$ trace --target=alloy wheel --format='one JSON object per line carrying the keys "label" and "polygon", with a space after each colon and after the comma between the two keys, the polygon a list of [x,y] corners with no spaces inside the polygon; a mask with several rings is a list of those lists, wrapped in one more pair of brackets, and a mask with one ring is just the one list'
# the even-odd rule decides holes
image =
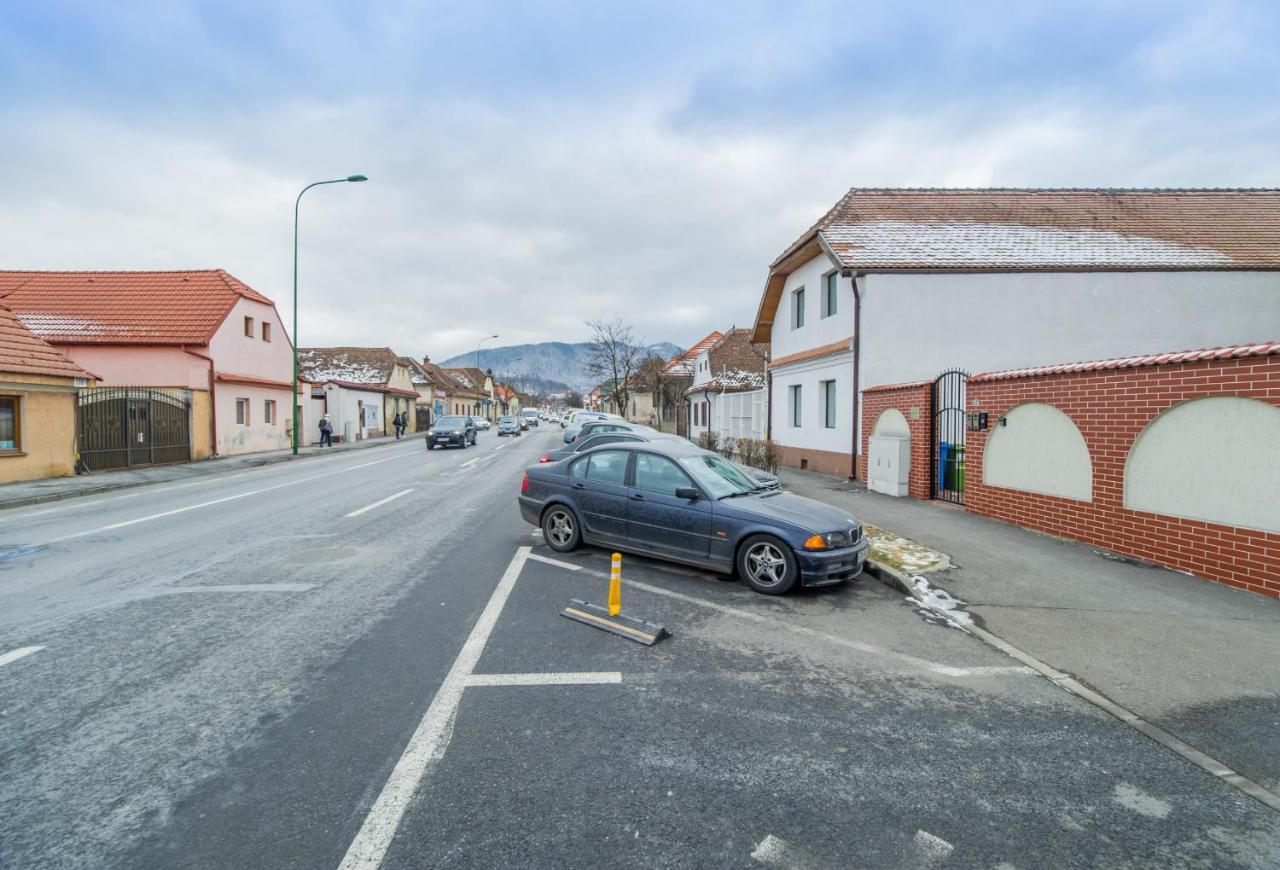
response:
{"label": "alloy wheel", "polygon": [[566,512],[558,510],[552,513],[548,519],[546,532],[552,543],[559,547],[567,546],[572,541],[574,534],[573,518]]}
{"label": "alloy wheel", "polygon": [[763,541],[753,545],[746,553],[745,566],[752,580],[762,586],[775,586],[780,584],[786,575],[787,563],[781,551],[772,543]]}

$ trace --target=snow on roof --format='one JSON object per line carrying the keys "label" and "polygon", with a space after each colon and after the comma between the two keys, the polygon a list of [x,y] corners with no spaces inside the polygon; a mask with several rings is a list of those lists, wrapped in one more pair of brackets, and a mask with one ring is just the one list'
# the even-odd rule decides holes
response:
{"label": "snow on roof", "polygon": [[1120,267],[1221,267],[1235,264],[1230,256],[1214,248],[1104,230],[1081,228],[1071,229],[998,223],[934,221],[875,220],[851,225],[832,226],[821,233],[832,249],[845,262],[865,263],[883,267],[924,267],[944,263],[949,267]]}
{"label": "snow on roof", "polygon": [[386,385],[390,381],[398,358],[390,348],[333,347],[329,348],[300,348],[298,352],[299,368],[308,380],[321,382],[328,381],[340,381],[352,384],[375,385]]}

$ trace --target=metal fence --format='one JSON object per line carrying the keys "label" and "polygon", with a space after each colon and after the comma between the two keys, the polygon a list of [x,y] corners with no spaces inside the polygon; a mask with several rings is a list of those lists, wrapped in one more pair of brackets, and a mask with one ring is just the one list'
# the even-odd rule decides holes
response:
{"label": "metal fence", "polygon": [[191,461],[191,394],[184,390],[180,396],[153,389],[130,387],[103,387],[81,390],[78,395],[77,414],[78,449],[81,463],[91,471]]}
{"label": "metal fence", "polygon": [[934,382],[932,388],[932,408],[931,437],[933,462],[930,471],[932,497],[957,504],[963,504],[965,487],[966,395],[967,373],[956,368],[943,373]]}

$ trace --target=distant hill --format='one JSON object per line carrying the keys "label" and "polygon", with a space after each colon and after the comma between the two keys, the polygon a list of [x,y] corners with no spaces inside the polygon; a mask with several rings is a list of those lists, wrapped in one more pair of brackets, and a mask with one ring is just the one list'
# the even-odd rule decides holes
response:
{"label": "distant hill", "polygon": [[[493,370],[496,375],[509,377],[514,385],[529,392],[542,393],[570,389],[585,393],[595,386],[597,380],[586,373],[585,365],[590,343],[543,342],[539,343],[480,349],[479,367]],[[447,367],[476,366],[476,353],[470,351],[443,361],[441,365]],[[664,358],[669,358],[681,352],[682,348],[666,341],[648,346],[651,352]]]}

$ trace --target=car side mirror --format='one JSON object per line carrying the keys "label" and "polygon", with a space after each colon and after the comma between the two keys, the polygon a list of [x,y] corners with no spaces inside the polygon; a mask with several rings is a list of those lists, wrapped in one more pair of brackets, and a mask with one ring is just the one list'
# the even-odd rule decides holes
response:
{"label": "car side mirror", "polygon": [[681,487],[676,489],[674,494],[676,498],[691,500],[695,500],[700,498],[700,492],[698,489],[691,487]]}

